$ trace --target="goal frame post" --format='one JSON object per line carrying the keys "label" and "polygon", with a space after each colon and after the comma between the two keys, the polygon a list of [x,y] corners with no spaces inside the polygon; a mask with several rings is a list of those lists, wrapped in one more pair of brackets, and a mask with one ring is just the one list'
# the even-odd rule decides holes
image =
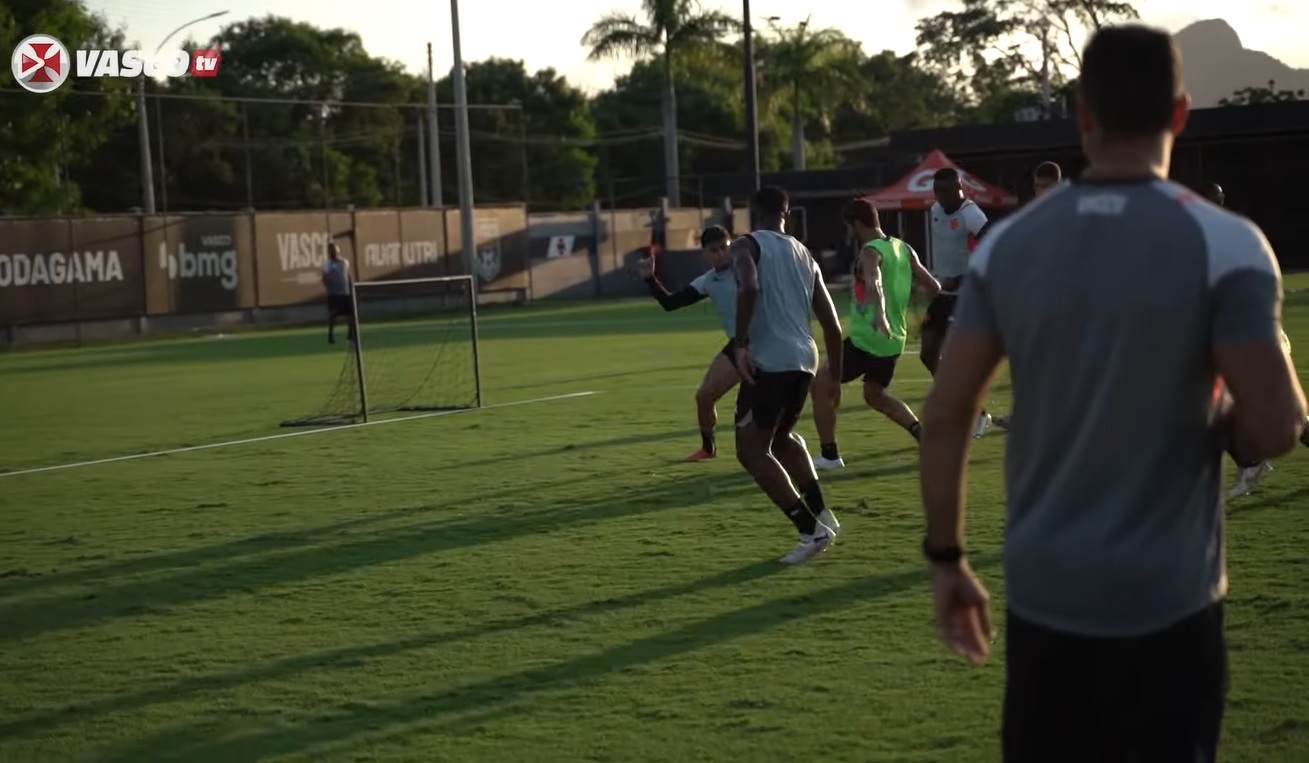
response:
{"label": "goal frame post", "polygon": [[[466,313],[456,310],[448,314],[452,317],[462,313],[468,322],[474,389],[473,409],[485,406],[480,365],[480,341],[478,323],[478,293],[476,275],[454,275],[352,282],[349,296],[352,308],[348,321],[352,342],[350,353],[354,359],[357,393],[354,403],[357,408],[354,414],[313,416],[281,422],[283,427],[314,426],[331,426],[350,422],[370,422],[370,411],[367,378],[367,355],[363,346],[364,324],[359,316],[360,294],[367,294],[369,289],[422,284],[467,284],[462,297],[468,300]],[[427,410],[416,408],[402,408],[398,410]]]}
{"label": "goal frame post", "polygon": [[358,313],[358,289],[426,284],[467,282],[468,307],[471,353],[475,394],[475,409],[484,406],[480,361],[480,344],[477,303],[478,299],[477,277],[473,275],[454,275],[352,282],[351,297],[355,308],[351,320],[356,332],[355,352],[359,378],[361,417],[365,423],[368,419],[368,412],[365,359],[361,339],[362,334]]}

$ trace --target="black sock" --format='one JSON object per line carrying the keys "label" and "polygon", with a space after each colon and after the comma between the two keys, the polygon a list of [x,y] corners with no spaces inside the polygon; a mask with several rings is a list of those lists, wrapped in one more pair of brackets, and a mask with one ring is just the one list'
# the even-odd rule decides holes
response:
{"label": "black sock", "polygon": [[812,535],[816,529],[817,523],[816,518],[803,501],[798,501],[793,507],[782,510],[792,522],[800,533],[808,535]]}
{"label": "black sock", "polygon": [[824,498],[818,481],[816,480],[800,490],[801,494],[812,515],[816,518],[826,510]]}
{"label": "black sock", "polygon": [[715,432],[712,430],[701,430],[702,442],[702,447],[704,451],[711,454],[716,453],[716,449]]}
{"label": "black sock", "polygon": [[832,461],[840,459],[838,446],[836,442],[830,443],[821,443],[821,454],[823,458]]}
{"label": "black sock", "polygon": [[921,441],[921,422],[915,421],[907,430],[916,441]]}

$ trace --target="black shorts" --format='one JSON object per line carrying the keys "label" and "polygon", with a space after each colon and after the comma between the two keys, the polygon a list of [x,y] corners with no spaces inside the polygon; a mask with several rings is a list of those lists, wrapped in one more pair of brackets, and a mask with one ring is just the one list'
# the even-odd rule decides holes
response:
{"label": "black shorts", "polygon": [[329,295],[328,300],[329,314],[332,316],[352,315],[354,311],[353,301],[351,295]]}
{"label": "black shorts", "polygon": [[754,374],[755,384],[741,382],[736,405],[735,419],[738,430],[753,425],[766,430],[788,429],[795,424],[803,410],[813,378],[811,374],[800,371],[793,371],[769,373],[756,370]]}
{"label": "black shorts", "polygon": [[1227,653],[1223,632],[1223,608],[1220,602],[1161,631],[1134,638],[1088,638],[1051,630],[1009,614],[1006,638],[1007,674],[1002,737],[1005,763],[1064,761],[1075,763],[1109,761],[1215,761],[1227,688]]}
{"label": "black shorts", "polygon": [[943,334],[949,331],[957,300],[957,295],[951,294],[942,294],[935,297],[928,307],[922,326],[924,331],[933,331]]}
{"label": "black shorts", "polygon": [[884,389],[888,387],[892,381],[899,356],[886,357],[873,355],[855,346],[851,339],[847,338],[843,344],[842,383],[846,383],[862,377],[865,382],[875,383]]}

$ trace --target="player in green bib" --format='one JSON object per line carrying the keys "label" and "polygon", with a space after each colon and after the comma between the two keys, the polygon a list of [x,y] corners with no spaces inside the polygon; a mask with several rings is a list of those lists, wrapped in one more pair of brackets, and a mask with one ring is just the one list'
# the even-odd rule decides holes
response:
{"label": "player in green bib", "polygon": [[[877,208],[868,200],[856,199],[846,205],[842,216],[861,248],[854,265],[853,296],[843,349],[842,384],[863,377],[865,403],[902,427],[917,439],[920,429],[918,418],[905,403],[887,392],[898,360],[906,345],[908,305],[912,290],[916,286],[931,298],[940,293],[941,285],[922,264],[915,251],[904,241],[887,236],[881,229]],[[815,425],[820,439],[821,454],[813,460],[818,469],[838,469],[844,467],[836,439],[836,412],[840,402],[841,387],[831,381],[824,370],[815,377],[812,395]]]}

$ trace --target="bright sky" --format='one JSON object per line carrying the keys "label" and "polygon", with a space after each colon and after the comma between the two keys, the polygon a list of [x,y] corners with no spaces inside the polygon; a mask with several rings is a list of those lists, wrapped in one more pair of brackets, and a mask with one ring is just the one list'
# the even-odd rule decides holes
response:
{"label": "bright sky", "polygon": [[[190,20],[220,10],[229,10],[227,17],[199,24],[178,35],[206,39],[217,32],[223,22],[272,13],[324,27],[341,27],[358,32],[371,54],[400,61],[413,72],[425,72],[425,44],[433,42],[438,72],[448,70],[452,62],[449,0],[420,3],[404,0],[372,0],[337,4],[329,0],[87,0],[88,6],[126,28],[128,39],[154,50],[169,32]],[[588,62],[580,38],[594,20],[611,10],[639,13],[641,0],[464,0],[460,5],[464,59],[472,61],[494,56],[524,60],[529,70],[553,66],[571,82],[591,92],[606,88],[631,62]],[[1303,30],[1309,23],[1309,4],[1299,0],[1251,0],[1238,4],[1217,0],[1140,0],[1136,5],[1144,21],[1175,31],[1195,20],[1226,17],[1248,48],[1264,51],[1293,66],[1309,68],[1309,46],[1303,45]],[[902,54],[913,50],[916,19],[962,4],[954,0],[752,0],[752,13],[757,27],[766,27],[766,18],[776,15],[785,23],[797,23],[811,13],[814,25],[835,27],[862,43],[867,52],[890,49]],[[702,6],[740,15],[741,5],[736,0],[702,0]]]}

